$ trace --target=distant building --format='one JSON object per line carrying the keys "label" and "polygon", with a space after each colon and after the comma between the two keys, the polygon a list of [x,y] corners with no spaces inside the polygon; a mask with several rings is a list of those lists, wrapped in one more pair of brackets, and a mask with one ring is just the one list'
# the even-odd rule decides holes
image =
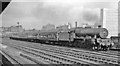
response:
{"label": "distant building", "polygon": [[88,28],[86,27],[90,28],[93,28],[93,25],[90,25],[86,23],[83,23],[82,26],[84,28]]}
{"label": "distant building", "polygon": [[48,25],[43,26],[41,30],[51,30],[55,29],[55,25],[51,24],[46,24]]}
{"label": "distant building", "polygon": [[[114,36],[118,36],[118,10],[116,9],[102,9],[101,12],[101,20],[99,21],[103,22],[101,24],[102,27],[108,29],[109,34],[108,37]],[[103,13],[102,14],[102,12],[103,12]]]}
{"label": "distant building", "polygon": [[23,32],[24,30],[22,26],[20,24],[19,26],[15,26],[7,27],[1,27],[0,30],[2,32]]}
{"label": "distant building", "polygon": [[11,32],[23,32],[24,30],[22,26],[20,25],[18,26],[12,26],[8,28],[10,31]]}
{"label": "distant building", "polygon": [[61,30],[65,30],[69,29],[69,25],[62,25],[57,27],[56,28],[56,29]]}
{"label": "distant building", "polygon": [[118,30],[120,34],[120,0],[118,3]]}
{"label": "distant building", "polygon": [[9,28],[10,27],[0,27],[0,32],[3,32],[10,31]]}

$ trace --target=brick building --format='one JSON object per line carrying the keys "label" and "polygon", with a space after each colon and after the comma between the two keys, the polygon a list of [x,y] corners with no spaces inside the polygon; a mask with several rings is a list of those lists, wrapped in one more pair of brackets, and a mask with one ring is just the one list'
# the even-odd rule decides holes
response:
{"label": "brick building", "polygon": [[46,24],[48,25],[43,26],[41,30],[51,30],[55,29],[55,25],[51,24]]}

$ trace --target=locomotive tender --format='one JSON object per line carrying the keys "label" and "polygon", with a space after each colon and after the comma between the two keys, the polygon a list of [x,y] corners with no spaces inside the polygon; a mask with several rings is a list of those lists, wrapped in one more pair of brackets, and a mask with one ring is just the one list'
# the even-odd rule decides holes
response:
{"label": "locomotive tender", "polygon": [[57,30],[57,29],[45,31],[41,31],[31,36],[23,37],[10,37],[10,39],[14,39],[28,41],[40,43],[45,44],[57,45],[62,46],[74,47],[78,48],[82,48],[92,50],[96,50],[94,49],[100,50],[98,49],[102,50],[106,50],[111,48],[112,44],[110,41],[111,40],[106,39],[108,35],[108,30],[104,28],[86,28],[79,27],[75,28],[61,30]]}

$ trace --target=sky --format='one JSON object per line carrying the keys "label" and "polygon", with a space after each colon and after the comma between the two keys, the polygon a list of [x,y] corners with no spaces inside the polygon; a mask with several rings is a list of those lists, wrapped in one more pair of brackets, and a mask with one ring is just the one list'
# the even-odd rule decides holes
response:
{"label": "sky", "polygon": [[[98,24],[99,24],[100,14],[99,9],[100,11],[100,8],[117,9],[117,6],[118,0],[12,0],[12,1],[8,6],[3,12],[0,16],[0,22],[2,22],[2,27],[3,26],[10,26],[17,25],[17,21],[18,22],[26,29],[30,29],[34,28],[37,29],[41,29],[43,25],[49,24],[53,24],[57,26],[60,25],[67,24],[68,22],[72,24],[73,28],[75,24],[75,21],[77,21],[79,26],[80,26],[84,23],[87,23],[91,25]],[[2,21],[1,20],[2,18]]]}

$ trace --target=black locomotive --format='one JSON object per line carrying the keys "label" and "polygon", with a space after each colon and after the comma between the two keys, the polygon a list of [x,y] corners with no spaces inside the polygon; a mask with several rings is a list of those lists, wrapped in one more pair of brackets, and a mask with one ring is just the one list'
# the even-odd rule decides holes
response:
{"label": "black locomotive", "polygon": [[34,32],[30,35],[29,35],[22,37],[18,36],[14,36],[14,35],[10,37],[10,39],[21,40],[26,41],[35,42],[43,44],[57,45],[62,46],[73,47],[78,48],[82,48],[92,50],[107,50],[111,48],[113,44],[110,40],[110,39],[105,38],[108,36],[108,30],[104,28],[88,28],[76,27],[78,28],[74,28],[61,30],[54,29],[54,30],[41,31],[34,33]]}

